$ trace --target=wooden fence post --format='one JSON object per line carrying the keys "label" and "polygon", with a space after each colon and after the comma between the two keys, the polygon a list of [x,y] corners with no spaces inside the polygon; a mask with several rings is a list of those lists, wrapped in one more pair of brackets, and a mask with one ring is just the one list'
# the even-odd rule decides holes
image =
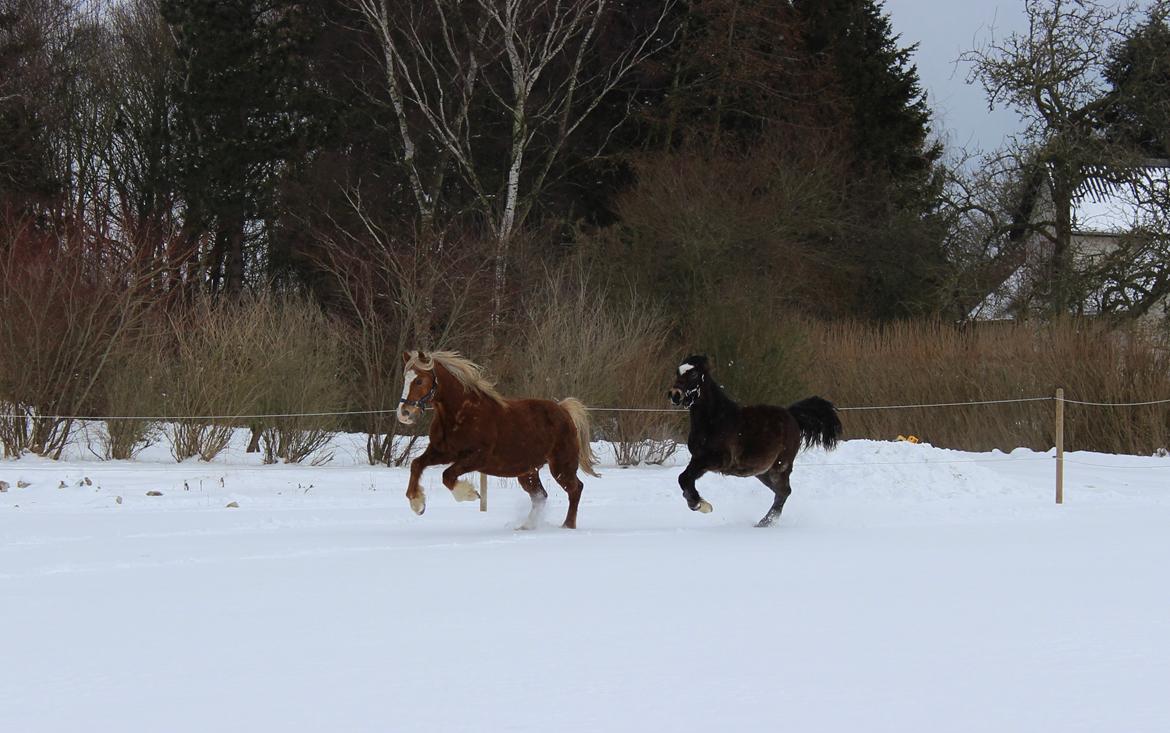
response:
{"label": "wooden fence post", "polygon": [[479,508],[481,512],[487,512],[487,500],[488,484],[487,475],[481,472],[480,477],[480,491],[479,489],[480,499]]}
{"label": "wooden fence post", "polygon": [[1055,439],[1056,469],[1055,500],[1058,505],[1063,504],[1064,455],[1064,392],[1063,388],[1056,389],[1055,406]]}

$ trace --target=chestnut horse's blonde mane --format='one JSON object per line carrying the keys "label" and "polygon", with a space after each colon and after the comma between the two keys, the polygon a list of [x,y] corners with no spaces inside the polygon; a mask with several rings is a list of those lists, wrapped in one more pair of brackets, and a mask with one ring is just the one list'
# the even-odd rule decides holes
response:
{"label": "chestnut horse's blonde mane", "polygon": [[440,351],[428,352],[425,359],[420,359],[420,354],[418,350],[409,351],[410,358],[405,365],[405,370],[416,369],[427,371],[434,369],[436,363],[444,367],[464,388],[484,395],[501,405],[506,405],[505,398],[496,390],[495,385],[484,373],[484,368],[454,351]]}

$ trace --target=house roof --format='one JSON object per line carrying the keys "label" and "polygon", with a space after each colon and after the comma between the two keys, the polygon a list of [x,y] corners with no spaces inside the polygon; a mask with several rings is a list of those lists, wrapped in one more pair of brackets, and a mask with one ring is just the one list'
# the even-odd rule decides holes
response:
{"label": "house roof", "polygon": [[1148,162],[1139,167],[1129,169],[1122,179],[1105,174],[1090,177],[1077,193],[1072,203],[1072,217],[1074,230],[1082,234],[1118,235],[1165,216],[1166,212],[1151,200],[1151,193],[1165,201],[1170,193],[1170,161],[1158,160]]}

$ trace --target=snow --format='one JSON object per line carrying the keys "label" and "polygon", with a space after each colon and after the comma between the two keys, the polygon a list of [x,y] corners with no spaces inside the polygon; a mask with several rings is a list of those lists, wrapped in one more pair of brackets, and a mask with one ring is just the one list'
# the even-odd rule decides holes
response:
{"label": "snow", "polygon": [[0,501],[0,730],[11,731],[1008,731],[1164,731],[1170,728],[1170,590],[1166,582],[1170,545],[1170,458],[1068,454],[1065,506],[1053,505],[1053,456],[1024,450],[974,454],[903,443],[848,441],[835,452],[802,454],[793,473],[794,493],[775,529],[752,528],[771,502],[762,484],[752,479],[703,477],[698,488],[716,509],[707,516],[688,511],[675,483],[683,456],[667,467],[606,468],[601,479],[587,479],[577,531],[558,529],[567,501],[551,481],[546,527],[528,533],[513,530],[527,513],[527,498],[515,483],[491,481],[488,513],[444,495],[437,469],[423,475],[430,497],[425,516],[413,516],[404,497],[406,470],[361,465],[358,437],[347,437],[325,467],[261,466],[237,449],[215,463],[168,463],[166,446],[154,446],[135,462],[98,462],[77,453],[60,463],[28,458],[0,463],[0,478],[12,486]]}

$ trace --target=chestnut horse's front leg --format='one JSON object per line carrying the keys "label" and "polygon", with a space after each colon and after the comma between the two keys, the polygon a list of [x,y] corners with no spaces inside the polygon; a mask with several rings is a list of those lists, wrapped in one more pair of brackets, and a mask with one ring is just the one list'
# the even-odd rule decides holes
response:
{"label": "chestnut horse's front leg", "polygon": [[445,462],[429,447],[411,462],[411,471],[406,496],[410,504],[411,509],[418,515],[422,515],[425,511],[426,501],[425,494],[419,485],[422,472],[429,466]]}
{"label": "chestnut horse's front leg", "polygon": [[480,498],[479,494],[469,482],[459,478],[464,474],[474,469],[475,462],[468,457],[462,457],[454,462],[443,472],[442,479],[444,484],[451,492],[456,501],[462,502],[478,500]]}

